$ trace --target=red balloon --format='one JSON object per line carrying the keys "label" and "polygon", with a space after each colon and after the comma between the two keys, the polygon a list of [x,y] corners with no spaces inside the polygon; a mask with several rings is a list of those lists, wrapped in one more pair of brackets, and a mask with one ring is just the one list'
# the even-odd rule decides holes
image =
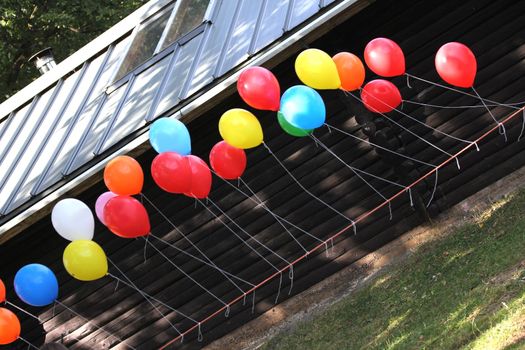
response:
{"label": "red balloon", "polygon": [[118,236],[125,238],[134,238],[146,235],[150,233],[150,221],[146,210],[140,202],[134,198],[129,196],[117,196],[110,199],[104,208],[104,219],[109,230]]}
{"label": "red balloon", "polygon": [[257,66],[250,67],[242,71],[237,82],[237,89],[242,99],[249,105],[254,108],[264,110],[278,111],[280,104],[280,87],[278,81],[271,71],[265,68]]}
{"label": "red balloon", "polygon": [[212,181],[212,177],[211,172],[207,164],[200,158],[193,155],[189,155],[185,157],[188,159],[191,169],[192,174],[191,181],[191,187],[189,191],[184,193],[186,195],[190,197],[202,199],[208,197],[211,190]]}
{"label": "red balloon", "polygon": [[366,108],[375,113],[386,113],[391,111],[401,104],[402,98],[398,89],[394,84],[389,81],[381,79],[377,79],[372,81],[371,81],[365,85],[361,93],[361,97]]}
{"label": "red balloon", "polygon": [[4,284],[2,280],[0,278],[0,303],[4,303],[6,300],[6,289]]}
{"label": "red balloon", "polygon": [[372,71],[378,75],[386,77],[392,77],[401,75],[405,73],[405,58],[402,50],[396,42],[386,38],[376,38],[369,42],[365,48],[364,55],[365,61],[367,65]]}
{"label": "red balloon", "polygon": [[154,180],[157,185],[164,190],[171,193],[184,193],[190,190],[191,184],[191,168],[187,158],[175,152],[164,152],[157,155],[154,159],[151,165],[151,173]]}
{"label": "red balloon", "polygon": [[435,58],[435,65],[438,73],[443,80],[452,85],[465,88],[469,88],[473,86],[477,70],[477,62],[473,53],[466,45],[456,42],[451,42],[442,46],[438,51]]}
{"label": "red balloon", "polygon": [[238,179],[244,172],[246,167],[247,161],[245,151],[242,149],[235,148],[224,141],[220,141],[211,149],[209,158],[212,169],[221,177],[228,180]]}
{"label": "red balloon", "polygon": [[18,339],[20,335],[21,330],[21,326],[20,322],[18,318],[14,313],[9,310],[4,308],[0,308],[0,345],[6,345],[12,343]]}

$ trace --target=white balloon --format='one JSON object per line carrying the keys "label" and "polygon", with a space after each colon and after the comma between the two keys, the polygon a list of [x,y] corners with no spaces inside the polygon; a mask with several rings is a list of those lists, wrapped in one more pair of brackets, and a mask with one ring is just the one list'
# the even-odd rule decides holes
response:
{"label": "white balloon", "polygon": [[72,198],[68,198],[60,201],[53,208],[51,217],[52,223],[55,229],[61,236],[70,241],[81,240],[92,240],[94,232],[94,218],[92,212],[86,204],[79,200]]}

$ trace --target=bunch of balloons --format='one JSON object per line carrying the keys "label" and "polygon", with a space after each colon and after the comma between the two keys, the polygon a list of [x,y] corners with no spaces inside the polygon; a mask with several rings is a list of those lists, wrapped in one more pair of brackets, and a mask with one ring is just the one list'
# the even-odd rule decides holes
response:
{"label": "bunch of balloons", "polygon": [[105,252],[96,242],[92,241],[94,234],[94,218],[92,212],[86,204],[79,200],[72,198],[66,198],[58,202],[54,207],[52,211],[51,218],[53,226],[58,233],[64,238],[72,242],[65,249],[63,255],[63,263],[66,270],[72,277],[82,281],[92,281],[104,277],[107,273],[108,269],[107,258]]}
{"label": "bunch of balloons", "polygon": [[[47,266],[40,264],[28,264],[19,269],[15,275],[14,284],[14,290],[18,297],[26,304],[37,307],[46,306],[54,302],[58,296],[58,282],[54,273]],[[21,324],[19,318],[11,311],[5,308],[0,308],[0,345],[6,345],[14,342],[20,338],[21,328]],[[6,290],[5,285],[0,278],[0,303],[8,303],[6,299]]]}
{"label": "bunch of balloons", "polygon": [[[299,54],[295,63],[295,70],[298,77],[303,83],[314,89],[341,89],[345,91],[361,90],[361,99],[365,107],[369,110],[376,113],[387,113],[398,107],[402,103],[402,98],[398,88],[392,83],[384,79],[374,79],[363,86],[365,79],[365,69],[363,63],[356,55],[346,52],[339,53],[332,57],[318,49],[306,49]],[[462,43],[451,42],[442,46],[437,52],[435,59],[436,70],[441,78],[451,85],[464,88],[473,88],[477,67],[476,58],[470,49]],[[381,77],[388,78],[399,76],[406,74],[404,53],[397,43],[387,38],[375,38],[366,45],[364,52],[364,59],[370,70]],[[279,122],[288,121],[293,126],[307,128],[316,123],[298,123],[296,119],[288,119],[289,113],[283,110],[281,101],[281,110],[284,114],[280,117]],[[318,109],[309,106],[309,112],[313,114],[318,113]],[[303,132],[289,133],[295,136],[304,136]]]}
{"label": "bunch of balloons", "polygon": [[142,203],[132,196],[141,193],[144,181],[144,175],[141,166],[134,158],[127,156],[117,156],[106,164],[104,171],[104,182],[109,191],[100,195],[96,202],[95,210],[99,219],[111,232],[120,237],[125,238],[134,238],[147,235],[150,231],[150,226],[149,217],[145,208]]}
{"label": "bunch of balloons", "polygon": [[211,190],[212,180],[211,172],[207,164],[200,158],[191,154],[191,140],[189,132],[184,124],[179,120],[168,118],[160,118],[153,123],[150,129],[149,134],[150,143],[159,154],[156,156],[151,165],[151,173],[154,181],[160,188],[167,192],[177,194],[182,194],[194,198],[206,198]]}
{"label": "bunch of balloons", "polygon": [[[5,308],[0,308],[0,345],[6,345],[11,343],[17,340],[20,335],[21,329],[20,321],[16,315],[16,314]],[[6,301],[6,289],[4,283],[0,278],[0,304],[5,303]]]}
{"label": "bunch of balloons", "polygon": [[21,326],[20,321],[17,316],[13,312],[8,309],[0,307],[0,345],[6,345],[10,344],[14,342],[19,338],[21,331]]}
{"label": "bunch of balloons", "polygon": [[[250,106],[257,109],[266,110],[277,112],[277,120],[282,129],[290,135],[299,137],[308,136],[314,129],[323,125],[326,117],[326,109],[322,97],[311,87],[304,85],[293,86],[286,90],[281,97],[279,83],[275,76],[266,68],[255,66],[242,71],[237,82],[237,90],[242,99]],[[238,108],[226,111],[221,117],[219,123],[219,131],[222,137],[229,145],[239,149],[248,149],[260,145],[263,141],[263,131],[258,119],[249,111]],[[323,84],[331,84],[326,79],[322,79],[318,84],[313,84],[316,88]],[[313,75],[305,71],[308,78]]]}

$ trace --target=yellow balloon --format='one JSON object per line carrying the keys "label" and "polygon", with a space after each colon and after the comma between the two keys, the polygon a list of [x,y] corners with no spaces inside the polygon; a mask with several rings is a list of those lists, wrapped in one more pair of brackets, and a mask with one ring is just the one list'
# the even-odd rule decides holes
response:
{"label": "yellow balloon", "polygon": [[237,108],[226,111],[221,117],[219,121],[219,132],[223,139],[229,144],[237,148],[246,149],[255,147],[259,145],[263,142],[263,133],[262,128],[257,118],[250,112],[246,110]]}
{"label": "yellow balloon", "polygon": [[301,52],[296,59],[295,64],[295,70],[298,77],[304,84],[316,89],[340,89],[341,83],[336,65],[330,56],[322,50],[316,49],[308,49]]}
{"label": "yellow balloon", "polygon": [[107,275],[108,269],[107,257],[103,249],[95,242],[88,240],[76,240],[69,244],[64,251],[63,256],[63,262],[66,270],[73,278],[83,281],[94,281]]}

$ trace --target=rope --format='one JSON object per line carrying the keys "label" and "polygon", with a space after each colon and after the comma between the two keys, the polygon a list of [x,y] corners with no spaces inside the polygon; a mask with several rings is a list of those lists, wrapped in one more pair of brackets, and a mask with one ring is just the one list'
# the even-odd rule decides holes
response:
{"label": "rope", "polygon": [[58,300],[55,300],[55,303],[62,306],[63,307],[78,317],[82,319],[85,323],[93,325],[93,326],[99,330],[101,330],[109,335],[113,337],[121,343],[125,345],[129,348],[135,350],[137,349],[128,344],[121,339],[105,329],[101,326],[99,326],[90,321],[86,318],[81,315]]}
{"label": "rope", "polygon": [[[112,260],[108,258],[108,260],[127,281],[132,285],[135,290],[139,292],[139,293],[161,316],[179,335],[183,335],[182,334],[177,328],[167,317],[148,297],[145,292],[144,292],[137,287],[131,280]],[[113,275],[112,275],[108,273],[109,277],[117,277]],[[168,307],[168,309],[174,311],[172,308]]]}
{"label": "rope", "polygon": [[279,269],[262,255],[245,240],[241,237],[232,229],[216,214],[208,207],[207,207],[203,202],[199,201],[203,206],[205,208],[226,228],[231,232],[248,247],[255,253],[265,261],[274,269],[279,272]]}
{"label": "rope", "polygon": [[5,299],[5,304],[10,306],[37,320],[41,325],[42,323],[42,322],[39,317],[33,314],[18,306],[6,300]]}
{"label": "rope", "polygon": [[436,165],[429,163],[420,160],[406,155],[395,151],[377,144],[365,139],[363,139],[350,133],[336,127],[332,125],[325,123],[326,126],[331,130],[335,130],[345,135],[368,144],[396,155],[424,165],[432,167],[436,167]]}
{"label": "rope", "polygon": [[32,344],[32,343],[20,336],[17,338],[22,341],[28,345],[28,348],[32,348],[31,347],[35,349],[39,350],[40,348]]}
{"label": "rope", "polygon": [[272,151],[267,144],[263,142],[262,144],[272,156],[285,171],[296,183],[299,187],[313,198],[327,207],[337,214],[342,217],[348,221],[353,225],[354,229],[354,234],[356,234],[356,230],[355,221],[349,218],[345,215],[329,204],[324,201],[320,198],[316,196],[299,182],[296,177],[292,174],[280,160]]}
{"label": "rope", "polygon": [[[434,108],[445,109],[459,109],[480,108],[485,108],[484,104],[478,105],[467,105],[449,106],[430,104],[416,101],[408,100],[402,100],[403,103],[407,103],[421,106]],[[491,107],[496,107],[500,106],[503,107],[507,107],[515,105],[518,106],[524,104],[525,104],[525,100],[524,102],[510,103],[505,105],[497,104],[486,104],[486,106]]]}
{"label": "rope", "polygon": [[[419,139],[426,143],[430,146],[436,149],[449,156],[449,157],[453,155],[428,141],[422,137],[418,135],[402,125],[391,118],[390,118],[383,113],[378,113],[388,120],[414,136]],[[364,102],[357,96],[351,93],[346,93],[351,96],[362,103]],[[459,161],[456,161],[458,166],[459,169]]]}
{"label": "rope", "polygon": [[[116,276],[110,273],[106,274],[112,278],[116,280],[119,283],[121,283],[134,290],[138,292],[144,297],[154,301],[170,310],[170,311],[174,312],[195,323],[199,323],[197,321],[179,310],[174,308],[158,299],[138,288],[135,284],[131,282],[127,282]],[[113,264],[117,270],[119,269]],[[128,277],[125,278],[129,281]]]}
{"label": "rope", "polygon": [[[468,96],[478,99],[479,97],[461,90],[457,89],[441,84],[412,75],[408,73],[404,73],[408,76],[415,79],[422,81],[426,83],[446,89],[452,91]],[[484,98],[481,98],[482,101],[486,101],[490,103],[494,104],[498,106],[502,106],[518,110],[522,109],[519,107],[515,107],[514,104],[519,104],[517,103],[512,103],[506,104]]]}
{"label": "rope", "polygon": [[267,250],[276,256],[280,259],[287,264],[291,263],[286,259],[274,251],[266,245],[258,240],[258,239],[251,235],[244,229],[239,225],[224,211],[213,201],[208,197],[209,202],[223,215],[231,222],[241,231]]}
{"label": "rope", "polygon": [[300,242],[288,229],[279,219],[266,205],[257,195],[256,193],[249,188],[248,184],[243,181],[241,177],[239,177],[239,179],[249,190],[252,194],[257,200],[258,202],[257,206],[261,207],[269,213],[283,229],[287,232],[290,237],[292,237],[295,242],[302,248],[304,252],[307,252],[307,249]]}
{"label": "rope", "polygon": [[[371,94],[368,95],[373,98],[375,100],[380,102],[399,113],[404,116],[415,122],[428,128],[442,135],[453,139],[461,142],[469,144],[472,143],[471,141],[456,137],[431,126],[404,112],[387,104],[387,103],[382,100]],[[422,137],[419,138],[423,139]]]}
{"label": "rope", "polygon": [[[253,284],[248,281],[241,278],[229,272],[211,264],[191,254],[169,242],[161,238],[150,233],[150,236],[165,244],[190,257],[206,265],[219,271],[224,274],[236,279],[242,282],[251,286],[253,286]],[[244,292],[242,289],[239,291]]]}
{"label": "rope", "polygon": [[[422,176],[407,187],[410,189],[426,179],[439,169],[445,166],[460,155],[468,151],[473,145],[469,144],[449,158]],[[353,222],[337,232],[329,238],[311,249],[308,254],[305,254],[295,259],[291,264],[295,265],[305,259],[311,254],[322,248],[326,244],[323,242],[328,242],[340,236],[354,226]],[[400,190],[386,201],[356,218],[355,223],[359,223],[367,218],[383,207],[389,202],[394,200],[403,194],[407,190]],[[255,291],[265,285],[287,269],[290,267],[287,266],[267,277],[246,293],[254,293],[254,299],[255,297]],[[223,311],[225,307],[222,307],[217,310],[200,321],[201,324],[211,320]],[[497,126],[492,128],[476,139],[475,142],[477,143],[484,139],[497,129]],[[505,123],[513,119],[519,112],[523,112],[525,109],[521,108],[510,115],[501,122]],[[228,305],[232,305],[242,300],[244,296],[241,295],[229,301]],[[165,349],[180,338],[174,338],[159,349],[161,350]],[[197,326],[192,326],[183,333],[186,334],[194,330]]]}
{"label": "rope", "polygon": [[160,250],[151,242],[149,242],[150,246],[153,248],[163,257],[173,266],[202,289],[218,301],[224,305],[226,305],[226,303],[212,292],[197,281],[176,264],[172,261]]}
{"label": "rope", "polygon": [[496,119],[496,118],[490,110],[486,105],[484,100],[481,97],[475,88],[472,85],[472,89],[480,100],[496,124],[498,125],[499,129],[499,133],[504,136],[506,143],[508,140],[507,138],[505,126]]}
{"label": "rope", "polygon": [[[243,293],[245,291],[228,276],[230,274],[226,274],[224,270],[221,269],[195,244],[170,220],[156,205],[143,194],[141,194],[152,207],[172,226],[190,245],[194,248],[209,262],[208,266],[210,266],[218,271],[239,290]],[[155,236],[155,238],[172,247],[175,246],[166,242]],[[247,282],[244,279],[243,282]],[[146,241],[148,237],[147,235]]]}
{"label": "rope", "polygon": [[[372,177],[376,178],[391,184],[399,186],[403,188],[407,188],[404,186],[372,174],[366,172],[353,167],[346,163],[338,156],[328,147],[318,139],[311,135],[310,136],[315,139],[317,143],[343,164],[348,168],[358,177],[370,188],[376,193],[384,200],[388,199],[379,191],[358,173],[361,172]],[[390,220],[393,218],[391,205],[389,205],[389,214]]]}
{"label": "rope", "polygon": [[[270,211],[270,209],[264,204],[255,200],[248,194],[241,189],[235,186],[228,181],[221,177],[217,175],[224,182],[237,191],[256,204],[261,206],[264,210]],[[299,227],[288,220],[277,214],[273,212],[272,213],[276,218],[298,230],[312,238],[322,243],[322,240],[305,230]],[[254,191],[248,185],[240,176],[238,181],[244,185],[256,198]]]}

